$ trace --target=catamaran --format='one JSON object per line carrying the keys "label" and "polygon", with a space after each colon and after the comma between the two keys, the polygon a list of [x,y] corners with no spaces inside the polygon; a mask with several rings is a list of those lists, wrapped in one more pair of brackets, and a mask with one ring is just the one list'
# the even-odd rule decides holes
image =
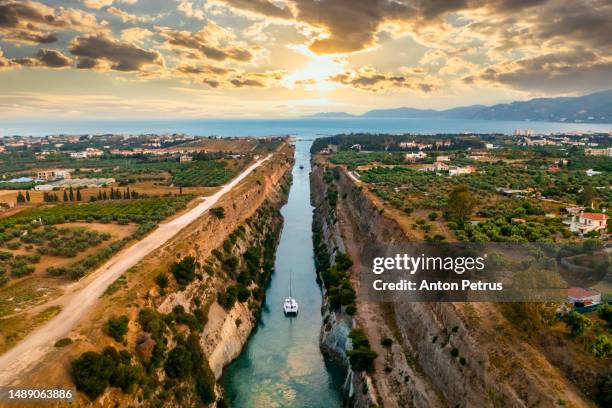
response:
{"label": "catamaran", "polygon": [[285,315],[297,315],[298,313],[298,304],[296,300],[292,297],[292,273],[290,270],[290,293],[289,297],[285,299],[283,304],[283,308]]}

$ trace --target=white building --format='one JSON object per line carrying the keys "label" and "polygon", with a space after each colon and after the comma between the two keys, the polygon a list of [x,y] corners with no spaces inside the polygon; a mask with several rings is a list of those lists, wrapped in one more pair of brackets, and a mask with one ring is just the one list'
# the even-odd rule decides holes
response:
{"label": "white building", "polygon": [[85,154],[86,152],[86,157],[99,157],[103,155],[104,153],[102,150],[94,148],[86,148]]}
{"label": "white building", "polygon": [[601,233],[605,233],[607,226],[607,215],[603,213],[586,213],[580,210],[580,213],[571,216],[565,223],[569,225],[570,231],[583,235],[593,231]]}
{"label": "white building", "polygon": [[445,162],[450,161],[450,157],[445,155],[441,155],[436,157],[436,162]]}
{"label": "white building", "polygon": [[423,158],[427,157],[427,154],[421,151],[417,152],[414,152],[406,153],[405,158],[406,162],[407,161],[413,162],[419,159],[423,159]]}
{"label": "white building", "polygon": [[589,177],[597,175],[602,174],[602,172],[596,171],[593,170],[593,169],[590,169],[586,170],[586,175]]}
{"label": "white building", "polygon": [[52,169],[48,170],[45,170],[37,172],[37,179],[41,180],[50,181],[60,179],[70,179],[71,175],[72,169]]}
{"label": "white building", "polygon": [[452,176],[468,174],[471,174],[476,172],[476,168],[473,166],[466,166],[462,167],[452,166],[450,167],[449,168],[449,175]]}
{"label": "white building", "polygon": [[181,163],[192,162],[193,158],[191,156],[183,155],[181,157],[180,155],[179,162]]}
{"label": "white building", "polygon": [[71,158],[78,159],[82,159],[87,158],[87,152],[83,151],[84,152],[72,152],[69,154]]}
{"label": "white building", "polygon": [[447,171],[449,170],[449,166],[441,162],[436,162],[432,164],[427,166],[422,169],[424,171],[432,172],[443,171]]}

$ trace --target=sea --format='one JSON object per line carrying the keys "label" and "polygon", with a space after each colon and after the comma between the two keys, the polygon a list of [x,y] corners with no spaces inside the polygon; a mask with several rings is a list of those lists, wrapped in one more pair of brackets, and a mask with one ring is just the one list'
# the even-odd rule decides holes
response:
{"label": "sea", "polygon": [[26,121],[0,120],[0,136],[14,135],[31,136],[42,136],[54,134],[80,134],[113,133],[141,134],[148,133],[182,133],[195,136],[270,136],[291,134],[310,138],[341,133],[361,132],[401,134],[406,133],[424,134],[447,133],[496,133],[513,134],[516,129],[530,129],[535,133],[612,132],[612,124],[531,122],[521,121],[501,121],[429,118],[295,118],[293,119],[164,119],[130,120],[30,120]]}

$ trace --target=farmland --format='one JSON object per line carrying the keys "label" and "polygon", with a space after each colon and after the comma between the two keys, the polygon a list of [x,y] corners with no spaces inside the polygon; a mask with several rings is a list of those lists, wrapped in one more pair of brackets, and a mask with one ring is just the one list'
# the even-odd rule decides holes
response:
{"label": "farmland", "polygon": [[[326,152],[318,158],[333,166],[340,165],[352,172],[370,195],[403,225],[409,236],[430,241],[451,240],[513,242],[572,240],[573,235],[563,222],[565,207],[580,206],[596,213],[612,206],[612,159],[605,157],[586,157],[582,149],[549,146],[529,148],[508,137],[497,135],[435,135],[429,136],[356,134],[317,139],[312,148],[313,153]],[[470,172],[456,176],[449,175],[448,167],[459,168],[471,167]],[[404,158],[406,153],[420,151],[423,157],[408,163]],[[464,208],[458,216],[455,195]],[[443,164],[437,168],[431,167],[439,156]],[[610,141],[597,135],[594,140],[604,144]]]}

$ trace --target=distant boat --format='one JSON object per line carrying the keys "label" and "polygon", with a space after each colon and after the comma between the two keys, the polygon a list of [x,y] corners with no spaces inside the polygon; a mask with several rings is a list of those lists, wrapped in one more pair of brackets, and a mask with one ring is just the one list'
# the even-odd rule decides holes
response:
{"label": "distant boat", "polygon": [[285,315],[297,315],[298,313],[298,304],[296,300],[292,297],[292,273],[290,270],[290,286],[289,284],[290,293],[289,297],[285,299],[283,304],[283,308]]}
{"label": "distant boat", "polygon": [[299,166],[300,169],[304,169],[304,166],[302,165]]}

